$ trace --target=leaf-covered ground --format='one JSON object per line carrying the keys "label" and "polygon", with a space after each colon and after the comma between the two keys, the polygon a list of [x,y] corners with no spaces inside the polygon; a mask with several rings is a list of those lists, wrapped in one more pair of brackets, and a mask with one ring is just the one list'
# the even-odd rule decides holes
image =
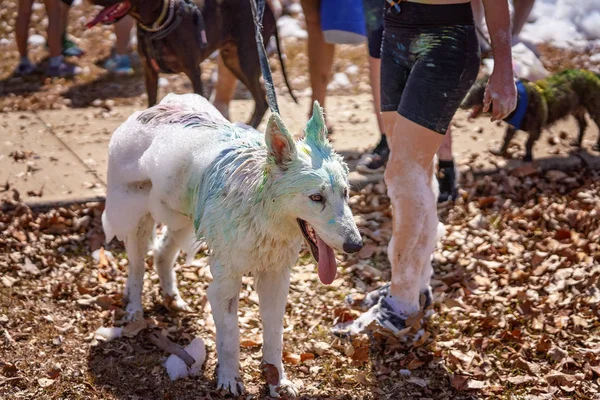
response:
{"label": "leaf-covered ground", "polygon": [[[390,210],[383,183],[371,185],[352,195],[350,202],[367,244],[355,257],[339,256],[341,268],[337,280],[329,288],[319,283],[311,257],[303,253],[293,272],[285,322],[285,364],[291,379],[302,383],[303,398],[428,399],[543,399],[564,398],[597,399],[600,392],[600,337],[598,315],[600,264],[600,178],[596,172],[584,170],[566,174],[557,170],[540,173],[531,167],[480,177],[464,174],[460,200],[439,210],[448,232],[434,255],[434,312],[421,329],[417,321],[401,338],[377,331],[349,342],[336,339],[328,332],[333,323],[353,317],[357,314],[343,306],[344,295],[374,288],[389,280],[390,272],[385,250],[390,234]],[[191,266],[183,266],[183,259],[179,259],[178,275],[182,292],[195,311],[190,314],[173,314],[164,307],[149,257],[144,289],[145,324],[126,327],[127,336],[106,343],[93,335],[100,326],[111,326],[122,311],[121,294],[128,264],[121,245],[114,242],[104,250],[100,217],[103,204],[88,204],[35,212],[16,200],[16,193],[8,191],[0,219],[0,398],[23,399],[179,399],[218,398],[213,378],[216,361],[213,324],[205,294],[210,278],[205,255],[201,253]],[[260,369],[261,332],[256,295],[252,288],[252,278],[245,278],[241,298],[242,374],[250,399],[266,396]],[[202,376],[171,382],[161,364],[168,354],[151,345],[139,331],[147,327],[156,329],[183,346],[196,337],[204,338],[209,352]],[[404,341],[417,333],[415,344]]]}

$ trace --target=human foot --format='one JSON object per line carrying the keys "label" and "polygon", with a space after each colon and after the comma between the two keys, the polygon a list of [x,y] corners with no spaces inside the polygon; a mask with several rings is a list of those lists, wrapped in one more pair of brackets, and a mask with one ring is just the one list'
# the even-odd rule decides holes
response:
{"label": "human foot", "polygon": [[377,173],[383,171],[388,160],[390,151],[387,142],[386,136],[382,134],[380,141],[372,152],[363,156],[356,167],[357,171],[365,173]]}

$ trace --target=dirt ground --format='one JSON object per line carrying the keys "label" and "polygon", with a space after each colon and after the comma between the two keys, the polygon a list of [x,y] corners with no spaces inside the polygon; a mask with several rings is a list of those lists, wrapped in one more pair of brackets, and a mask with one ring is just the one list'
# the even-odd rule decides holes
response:
{"label": "dirt ground", "polygon": [[[521,163],[525,134],[518,134],[507,159],[489,153],[500,146],[505,126],[482,118],[470,122],[461,110],[453,122],[454,152],[461,174],[460,199],[439,207],[439,215],[448,232],[434,253],[434,311],[422,327],[417,319],[398,338],[379,331],[346,342],[335,338],[328,330],[335,323],[357,317],[342,301],[348,293],[363,293],[390,280],[386,248],[391,232],[391,212],[381,177],[352,173],[351,206],[366,243],[357,255],[338,255],[339,275],[331,286],[320,285],[311,256],[303,251],[293,271],[285,321],[284,358],[289,378],[301,385],[302,399],[600,399],[600,154],[591,149],[599,134],[597,127],[589,127],[581,150],[568,145],[577,133],[574,118],[567,118],[544,132],[534,149],[535,164]],[[147,262],[144,297],[145,322],[126,326],[126,336],[107,342],[95,336],[97,328],[113,326],[123,312],[122,293],[128,261],[121,242],[105,243],[100,219],[105,191],[107,148],[111,133],[134,111],[146,107],[142,75],[118,78],[108,75],[100,66],[110,52],[111,27],[82,28],[93,11],[88,3],[72,9],[70,31],[87,54],[76,62],[85,73],[73,79],[47,79],[40,73],[24,78],[11,76],[18,59],[12,29],[17,1],[8,0],[0,10],[0,44],[3,55],[0,65],[0,274],[0,399],[221,399],[213,378],[216,362],[213,323],[205,293],[210,280],[208,252],[202,251],[190,266],[179,258],[177,272],[183,295],[195,311],[177,315],[164,306],[150,256]],[[351,165],[379,140],[370,93],[365,46],[342,46],[337,50],[334,71],[347,73],[351,86],[331,89],[325,109],[334,131],[330,139]],[[244,278],[240,307],[242,376],[250,399],[267,396],[260,370],[261,328],[252,277]],[[289,38],[284,41],[288,71],[301,104],[294,104],[284,90],[276,59],[271,59],[282,115],[294,134],[301,134],[310,102],[305,41]],[[162,364],[169,354],[148,343],[146,332],[159,332],[181,346],[200,336],[207,344],[208,358],[200,376],[171,382]],[[542,60],[550,71],[585,65],[590,55],[541,46]],[[247,120],[253,105],[241,84],[232,107],[232,120]],[[188,92],[191,86],[184,76],[164,76],[159,94]],[[208,96],[213,86],[214,60],[203,63],[203,78]],[[43,34],[44,8],[36,6],[31,34]],[[46,50],[42,45],[31,49],[31,55],[44,71]],[[49,203],[89,199],[83,204],[48,207]]]}

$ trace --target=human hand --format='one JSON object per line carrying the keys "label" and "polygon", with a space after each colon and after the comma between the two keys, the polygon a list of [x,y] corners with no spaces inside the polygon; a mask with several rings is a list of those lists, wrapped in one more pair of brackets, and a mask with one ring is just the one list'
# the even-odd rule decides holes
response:
{"label": "human hand", "polygon": [[489,79],[484,95],[484,104],[483,111],[486,112],[490,111],[490,106],[492,114],[491,121],[501,120],[505,118],[516,108],[517,102],[517,92],[515,83],[512,74],[494,69],[494,70]]}

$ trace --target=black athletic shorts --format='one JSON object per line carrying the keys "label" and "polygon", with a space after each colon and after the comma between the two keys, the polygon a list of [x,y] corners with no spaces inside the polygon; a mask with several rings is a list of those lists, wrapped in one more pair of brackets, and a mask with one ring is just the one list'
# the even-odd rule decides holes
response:
{"label": "black athletic shorts", "polygon": [[363,0],[363,6],[366,25],[368,48],[369,54],[371,57],[379,59],[381,56],[381,48],[383,33],[383,17],[385,0]]}
{"label": "black athletic shorts", "polygon": [[386,1],[384,16],[384,29],[381,58],[381,111],[396,111],[401,115],[418,124],[441,134],[445,133],[459,105],[476,79],[480,63],[479,47],[470,3],[435,5],[407,2],[399,2],[401,10],[398,14]]}
{"label": "black athletic shorts", "polygon": [[72,4],[74,0],[60,0],[64,3],[70,7]]}

